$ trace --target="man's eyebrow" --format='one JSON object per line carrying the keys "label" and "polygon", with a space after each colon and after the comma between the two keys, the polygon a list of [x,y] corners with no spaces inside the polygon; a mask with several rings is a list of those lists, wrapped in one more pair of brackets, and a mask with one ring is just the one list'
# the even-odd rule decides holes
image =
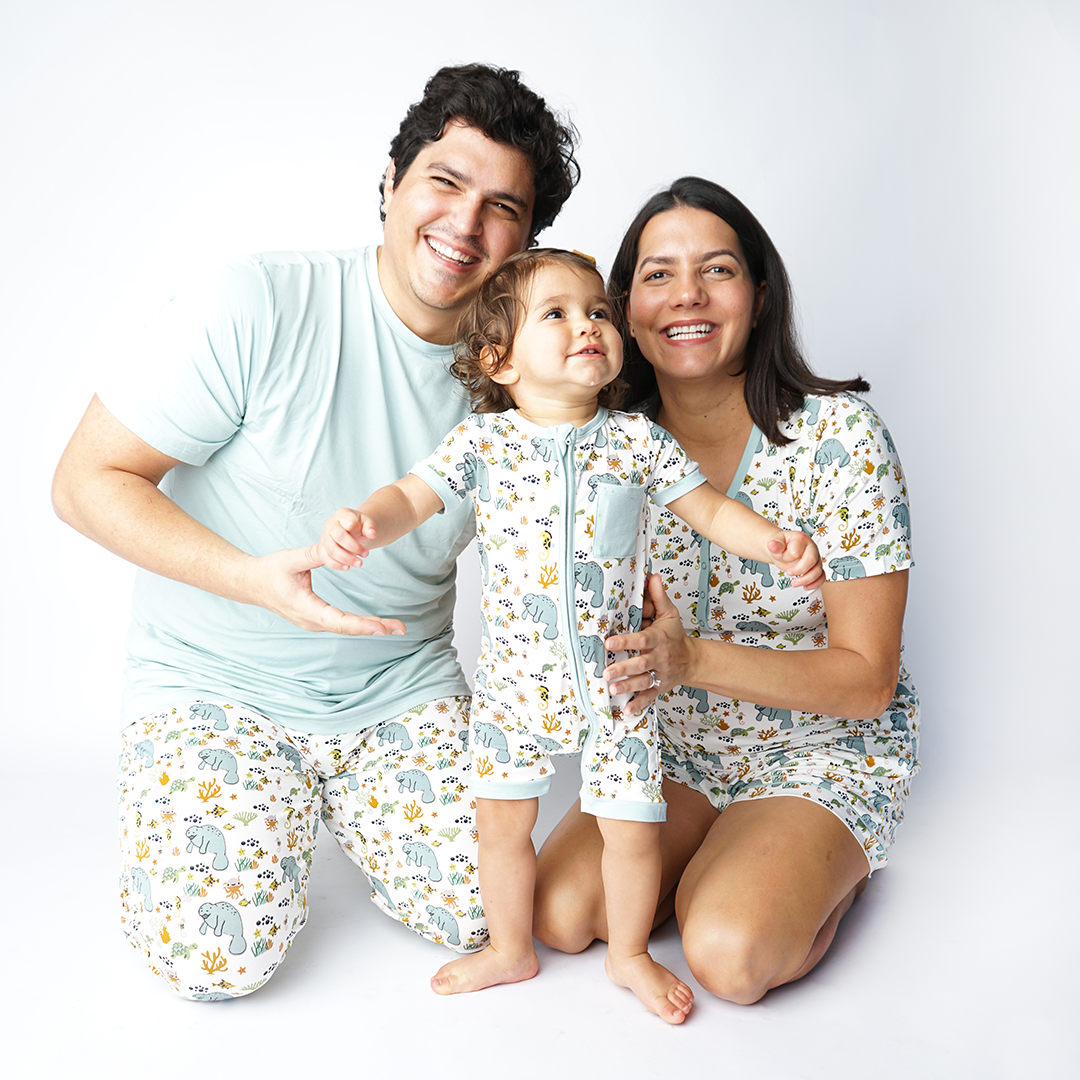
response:
{"label": "man's eyebrow", "polygon": [[[513,204],[525,212],[529,210],[528,202],[517,193],[504,191],[488,191],[484,194],[489,198]],[[457,169],[444,163],[432,162],[427,168],[444,173],[465,186],[472,186],[472,179]]]}

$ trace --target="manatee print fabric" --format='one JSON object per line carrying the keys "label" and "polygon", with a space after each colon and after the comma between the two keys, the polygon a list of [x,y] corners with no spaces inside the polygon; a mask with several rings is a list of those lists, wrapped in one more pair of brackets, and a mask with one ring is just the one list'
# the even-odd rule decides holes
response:
{"label": "manatee print fabric", "polygon": [[[661,696],[658,705],[664,775],[702,791],[721,810],[732,801],[777,796],[811,798],[841,818],[864,847],[871,870],[884,866],[918,762],[919,700],[902,657],[895,698],[880,717],[854,720],[755,704],[684,686]],[[902,570],[912,566],[908,494],[904,474],[890,435],[876,412],[859,398],[845,394],[810,398],[780,428],[792,441],[782,448],[767,441],[755,427],[730,494],[782,528],[801,529],[816,540],[830,581],[852,580]],[[767,564],[734,557],[703,540],[665,510],[653,509],[650,520],[650,557],[689,633],[774,651],[824,649],[829,642],[823,594],[798,589]]]}
{"label": "manatee print fabric", "polygon": [[433,487],[474,503],[482,578],[482,647],[475,678],[472,723],[475,768],[474,793],[487,798],[526,798],[545,793],[551,781],[552,757],[581,751],[582,809],[602,817],[652,821],[664,820],[654,714],[634,715],[624,708],[629,695],[613,695],[601,674],[611,658],[603,642],[610,635],[640,628],[645,576],[645,504],[651,496],[663,503],[705,481],[671,436],[643,416],[600,411],[588,425],[539,428],[513,412],[468,416],[416,471]]}
{"label": "manatee print fabric", "polygon": [[130,941],[147,956],[150,967],[187,999],[214,1000],[250,994],[269,978],[307,918],[307,883],[320,819],[368,878],[374,904],[418,933],[459,953],[479,949],[488,940],[478,886],[474,804],[469,794],[468,697],[431,701],[363,732],[337,736],[308,736],[286,729],[242,705],[218,699],[193,701],[130,724],[122,734],[119,786],[122,922]]}

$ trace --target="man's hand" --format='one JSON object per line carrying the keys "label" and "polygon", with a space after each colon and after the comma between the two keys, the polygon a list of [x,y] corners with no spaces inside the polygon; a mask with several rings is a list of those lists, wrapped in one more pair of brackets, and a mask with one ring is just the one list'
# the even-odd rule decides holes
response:
{"label": "man's hand", "polygon": [[254,602],[305,630],[354,636],[400,634],[405,632],[405,625],[398,620],[359,615],[337,609],[319,597],[312,589],[311,570],[324,565],[318,544],[303,548],[285,549],[260,557],[251,557],[246,574],[246,592],[252,596]]}

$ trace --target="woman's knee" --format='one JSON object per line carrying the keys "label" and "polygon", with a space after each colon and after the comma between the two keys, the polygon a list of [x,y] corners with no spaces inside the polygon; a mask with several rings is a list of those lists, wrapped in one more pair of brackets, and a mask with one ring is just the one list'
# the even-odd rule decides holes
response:
{"label": "woman's knee", "polygon": [[604,934],[604,927],[599,925],[602,920],[602,899],[599,912],[596,904],[574,887],[573,883],[564,878],[538,873],[534,901],[534,935],[543,945],[567,953],[579,953]]}
{"label": "woman's knee", "polygon": [[607,933],[601,870],[603,842],[594,816],[582,813],[575,805],[552,832],[538,854],[534,906],[534,935],[546,946],[568,953],[580,953],[596,939],[606,939]]}
{"label": "woman's knee", "polygon": [[702,987],[721,999],[737,1004],[752,1004],[760,1000],[771,987],[785,980],[780,976],[785,963],[759,926],[714,917],[687,920],[682,932],[684,954],[692,973]]}

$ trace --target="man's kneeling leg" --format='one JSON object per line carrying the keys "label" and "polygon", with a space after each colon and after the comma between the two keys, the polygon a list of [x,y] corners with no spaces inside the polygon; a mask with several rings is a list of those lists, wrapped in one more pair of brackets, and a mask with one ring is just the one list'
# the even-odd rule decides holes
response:
{"label": "man's kneeling leg", "polygon": [[324,785],[325,823],[353,861],[368,875],[375,905],[419,934],[461,953],[479,949],[488,941],[479,889],[475,803],[468,788],[473,769],[468,748],[468,697],[449,697],[425,703],[360,735],[335,739],[338,758]]}
{"label": "man's kneeling leg", "polygon": [[319,783],[283,730],[248,708],[220,700],[197,700],[134,722],[123,731],[119,783],[122,921],[130,942],[145,953],[151,967],[187,999],[215,1000],[250,994],[269,978],[307,917],[306,885],[321,802]]}

